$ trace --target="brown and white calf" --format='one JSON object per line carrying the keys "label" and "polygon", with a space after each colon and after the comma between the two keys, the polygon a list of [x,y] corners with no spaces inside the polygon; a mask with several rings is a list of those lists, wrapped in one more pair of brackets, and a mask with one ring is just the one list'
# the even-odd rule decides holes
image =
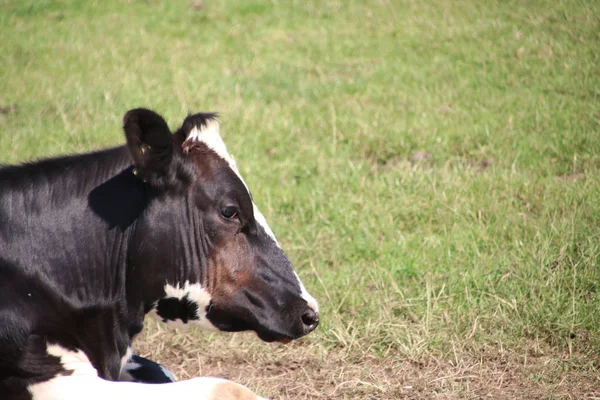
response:
{"label": "brown and white calf", "polygon": [[205,378],[156,386],[118,380],[169,381],[144,378],[143,358],[131,359],[131,341],[142,329],[145,314],[152,313],[169,325],[194,325],[214,331],[254,331],[263,341],[289,341],[310,333],[319,324],[318,304],[307,292],[258,208],[219,134],[219,127],[215,114],[189,115],[174,134],[161,116],[147,109],[134,109],[124,116],[124,128],[127,145],[87,154],[68,156],[0,169],[0,397],[12,399],[87,399],[124,398],[136,394],[148,399],[187,393],[197,399],[208,399],[224,389],[243,399],[244,389],[226,381]]}

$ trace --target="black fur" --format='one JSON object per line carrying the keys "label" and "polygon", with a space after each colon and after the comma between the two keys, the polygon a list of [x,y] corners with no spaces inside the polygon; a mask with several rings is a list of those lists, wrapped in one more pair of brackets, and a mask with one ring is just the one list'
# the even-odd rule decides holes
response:
{"label": "black fur", "polygon": [[180,299],[175,297],[168,297],[159,300],[156,309],[158,316],[162,318],[163,322],[172,321],[179,319],[184,323],[188,323],[188,321],[198,319],[197,313],[198,309],[197,305],[189,299],[187,295]]}

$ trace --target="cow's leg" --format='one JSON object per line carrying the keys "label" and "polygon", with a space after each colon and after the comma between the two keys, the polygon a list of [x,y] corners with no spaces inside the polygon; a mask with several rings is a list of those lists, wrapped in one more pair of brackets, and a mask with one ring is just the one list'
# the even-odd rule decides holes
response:
{"label": "cow's leg", "polygon": [[128,400],[140,398],[147,400],[163,400],[167,399],[196,400],[266,400],[245,387],[230,381],[218,378],[206,377],[159,385],[129,382],[116,382],[104,380],[98,377],[86,376],[60,376],[49,381],[32,386],[30,390],[33,395],[33,400],[79,400],[83,399],[90,400]]}
{"label": "cow's leg", "polygon": [[177,379],[168,369],[161,365],[148,359],[132,354],[131,356],[123,366],[119,380],[124,381],[147,383],[168,383],[175,382]]}
{"label": "cow's leg", "polygon": [[245,387],[227,380],[216,378],[196,378],[189,380],[158,385],[132,382],[115,382],[100,378],[96,370],[85,354],[79,350],[69,350],[56,345],[49,345],[47,349],[47,356],[59,359],[62,372],[45,381],[32,384],[26,387],[26,393],[27,397],[22,394],[18,399],[47,400],[127,400],[138,398],[146,400],[164,400],[169,398],[187,400],[264,400]]}

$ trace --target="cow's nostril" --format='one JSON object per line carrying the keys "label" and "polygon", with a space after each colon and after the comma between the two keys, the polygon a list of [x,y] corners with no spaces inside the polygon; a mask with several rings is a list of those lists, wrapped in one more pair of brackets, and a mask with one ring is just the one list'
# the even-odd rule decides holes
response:
{"label": "cow's nostril", "polygon": [[301,319],[304,325],[307,332],[309,332],[313,330],[318,326],[319,322],[319,314],[311,308],[306,311],[305,312],[301,317]]}

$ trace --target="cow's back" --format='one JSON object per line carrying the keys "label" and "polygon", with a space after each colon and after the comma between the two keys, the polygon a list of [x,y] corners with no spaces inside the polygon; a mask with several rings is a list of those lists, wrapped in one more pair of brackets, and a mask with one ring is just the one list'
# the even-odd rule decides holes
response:
{"label": "cow's back", "polygon": [[[122,263],[119,246],[126,230],[112,225],[102,213],[94,209],[94,201],[101,205],[112,200],[116,209],[120,198],[125,205],[132,194],[127,192],[126,187],[131,182],[131,192],[139,191],[134,178],[112,190],[107,182],[111,182],[125,170],[129,161],[126,148],[121,147],[90,154],[51,159],[25,165],[0,168],[0,257],[27,275],[36,275],[55,285],[64,293],[78,297],[89,292],[79,293],[87,290],[112,291],[112,287],[100,287],[103,283],[101,275],[108,272],[106,265]],[[138,193],[135,201],[141,205],[143,201]],[[93,194],[101,192],[100,198],[95,198]]]}

